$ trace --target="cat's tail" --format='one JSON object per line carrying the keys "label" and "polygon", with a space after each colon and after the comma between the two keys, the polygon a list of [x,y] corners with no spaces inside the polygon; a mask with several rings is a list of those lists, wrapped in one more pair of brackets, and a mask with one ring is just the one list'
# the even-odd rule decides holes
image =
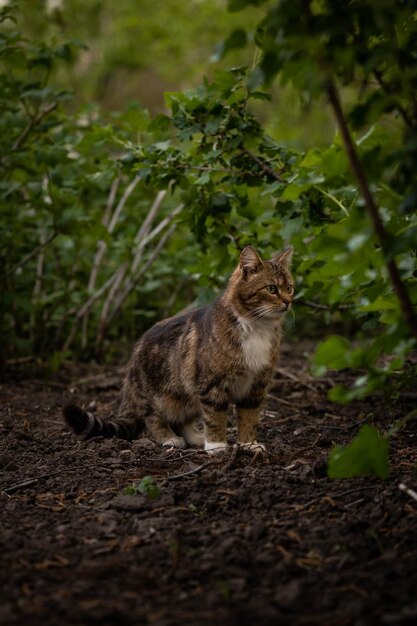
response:
{"label": "cat's tail", "polygon": [[75,434],[85,439],[100,436],[108,438],[115,436],[122,439],[133,440],[143,431],[143,422],[137,419],[134,415],[130,416],[117,417],[112,420],[103,420],[91,413],[74,404],[67,404],[63,410],[65,421]]}

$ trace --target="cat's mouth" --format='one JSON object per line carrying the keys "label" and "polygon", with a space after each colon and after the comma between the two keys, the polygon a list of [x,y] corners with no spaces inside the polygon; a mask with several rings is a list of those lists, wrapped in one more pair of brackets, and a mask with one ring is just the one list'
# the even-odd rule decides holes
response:
{"label": "cat's mouth", "polygon": [[269,310],[265,317],[272,318],[277,318],[281,317],[291,309],[291,303],[289,303],[288,306],[282,303],[279,307],[275,308]]}

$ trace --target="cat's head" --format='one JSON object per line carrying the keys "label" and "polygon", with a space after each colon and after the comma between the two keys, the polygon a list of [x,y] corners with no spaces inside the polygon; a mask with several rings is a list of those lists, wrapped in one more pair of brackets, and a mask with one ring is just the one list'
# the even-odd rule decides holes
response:
{"label": "cat's head", "polygon": [[253,246],[245,246],[240,255],[239,263],[232,276],[229,287],[230,300],[237,312],[242,316],[250,320],[265,319],[276,320],[283,316],[290,308],[294,294],[294,282],[290,272],[290,267],[294,248],[289,247],[276,255],[270,260],[263,260]]}

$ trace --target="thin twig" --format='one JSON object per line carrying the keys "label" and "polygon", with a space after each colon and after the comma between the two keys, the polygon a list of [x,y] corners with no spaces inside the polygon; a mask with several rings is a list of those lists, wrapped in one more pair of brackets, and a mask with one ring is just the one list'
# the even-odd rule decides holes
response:
{"label": "thin twig", "polygon": [[205,468],[211,465],[216,464],[211,460],[210,460],[186,472],[174,475],[168,476],[163,480],[169,481],[176,480],[186,477],[190,475],[195,474],[201,471]]}
{"label": "thin twig", "polygon": [[330,306],[302,299],[296,299],[295,301],[297,305],[305,306],[310,308],[314,308],[314,309],[327,311],[346,310],[353,308],[358,305],[352,304],[340,304],[334,307],[330,307]]}
{"label": "thin twig", "polygon": [[237,445],[233,447],[232,453],[229,460],[226,465],[222,468],[222,472],[225,473],[231,468],[235,461],[241,449],[241,447]]}
{"label": "thin twig", "polygon": [[273,178],[277,181],[282,183],[286,182],[279,176],[280,175],[276,172],[268,165],[258,157],[249,150],[243,147],[243,152],[250,157],[253,161],[257,163],[264,173]]}
{"label": "thin twig", "polygon": [[[87,463],[74,467],[62,468],[59,470],[42,474],[32,479],[28,479],[18,483],[13,484],[8,487],[0,488],[0,491],[9,495],[30,486],[35,485],[38,481],[68,472],[75,473],[81,469],[93,468],[96,469],[102,468],[107,469],[111,469],[109,465],[103,462],[99,463],[93,462],[95,463]],[[133,457],[130,461],[119,461],[118,465],[130,465],[136,461]]]}
{"label": "thin twig", "polygon": [[321,427],[322,428],[341,431],[348,431],[353,429],[363,424],[369,420],[373,415],[372,413],[371,413],[361,420],[358,421],[348,426],[343,426],[345,427],[339,426],[322,424]]}
{"label": "thin twig", "polygon": [[397,265],[394,258],[388,256],[390,237],[386,231],[368,184],[366,176],[356,151],[341,104],[338,92],[333,80],[329,79],[327,89],[328,99],[333,109],[336,120],[341,133],[347,155],[353,172],[356,178],[364,200],[366,208],[372,221],[376,235],[379,240],[392,285],[399,301],[405,319],[413,336],[417,339],[417,321],[413,310],[413,306],[406,288],[401,279]]}
{"label": "thin twig", "polygon": [[167,190],[162,190],[157,194],[149,212],[142,224],[135,237],[135,244],[139,243],[148,233],[157,213],[159,210],[163,200],[167,194]]}
{"label": "thin twig", "polygon": [[[89,293],[93,292],[95,288],[98,271],[102,261],[105,251],[107,247],[107,243],[103,240],[99,240],[98,244],[98,248],[93,262],[93,266],[90,274],[88,288]],[[117,192],[120,182],[120,175],[113,180],[107,202],[105,212],[102,219],[102,224],[107,228],[109,220],[112,208],[113,208]]]}
{"label": "thin twig", "polygon": [[[74,338],[80,321],[84,315],[110,286],[111,286],[118,276],[118,270],[93,294],[92,294],[78,311],[75,317],[71,330],[63,347],[63,351],[68,349]],[[76,309],[72,307],[61,319],[61,325]]]}
{"label": "thin twig", "polygon": [[165,227],[171,223],[175,216],[179,214],[183,208],[182,204],[176,207],[171,213],[161,220],[157,226],[148,234],[142,238],[137,247],[131,266],[130,274],[134,274],[143,255],[143,252],[145,248]]}
{"label": "thin twig", "polygon": [[39,478],[35,478],[33,479],[29,479],[20,483],[17,483],[5,489],[3,489],[3,492],[7,495],[11,495],[14,493],[27,487],[29,487],[39,482]]}
{"label": "thin twig", "polygon": [[[386,83],[383,78],[382,73],[378,70],[374,70],[373,72],[375,76],[380,87],[389,95],[391,95],[396,92],[396,88]],[[407,112],[402,105],[398,102],[396,97],[395,102],[395,107],[398,111],[402,117],[405,123],[409,128],[413,129],[414,125],[410,117]]]}
{"label": "thin twig", "polygon": [[44,243],[41,243],[37,246],[29,253],[18,263],[5,273],[7,277],[15,273],[19,269],[25,265],[35,256],[43,249],[53,241],[60,233],[55,232],[47,239],[46,239]]}
{"label": "thin twig", "polygon": [[52,103],[41,111],[32,119],[30,121],[19,137],[15,141],[10,151],[15,151],[23,145],[27,138],[30,133],[37,124],[42,121],[43,118],[50,113],[57,107],[57,103]]}
{"label": "thin twig", "polygon": [[399,489],[404,492],[409,496],[415,501],[417,502],[417,492],[413,490],[403,483],[400,483],[399,485]]}
{"label": "thin twig", "polygon": [[[149,269],[156,259],[160,251],[176,229],[176,225],[172,224],[168,230],[159,241],[148,260],[142,267],[138,273],[127,282],[123,291],[116,299],[111,313],[107,320],[106,326],[108,326],[113,320],[116,314],[124,302],[140,279]],[[97,342],[100,344],[101,341]],[[100,340],[102,340],[101,336]]]}
{"label": "thin twig", "polygon": [[[142,258],[145,247],[175,216],[182,209],[182,205],[178,207],[155,228],[149,233],[151,227],[155,217],[167,192],[166,190],[158,193],[150,209],[135,238],[137,245],[130,268],[130,273],[134,274]],[[103,340],[105,332],[116,311],[118,310],[130,292],[131,288],[132,279],[126,281],[124,287],[117,297],[117,293],[122,286],[128,271],[128,267],[125,262],[120,268],[118,277],[113,284],[111,289],[103,305],[100,317],[99,325],[96,337],[96,346],[100,346]],[[144,273],[141,269],[140,276]],[[112,312],[108,315],[111,308]]]}
{"label": "thin twig", "polygon": [[[277,372],[287,378],[311,390],[314,390],[315,388],[313,385],[308,382],[303,380],[296,376],[292,373],[282,368],[276,368],[276,372]],[[275,379],[275,384],[277,381],[277,379]]]}
{"label": "thin twig", "polygon": [[130,196],[133,192],[140,180],[140,176],[136,175],[135,177],[126,188],[120,200],[115,209],[108,226],[108,232],[111,234],[113,231],[119,218],[122,211],[126,203]]}
{"label": "thin twig", "polygon": [[348,490],[334,494],[327,494],[319,496],[315,498],[304,504],[300,504],[302,508],[306,508],[311,506],[321,501],[324,497],[329,497],[332,499],[343,497],[359,492],[364,491],[371,490],[375,490],[375,486],[371,485],[362,486],[357,488]]}

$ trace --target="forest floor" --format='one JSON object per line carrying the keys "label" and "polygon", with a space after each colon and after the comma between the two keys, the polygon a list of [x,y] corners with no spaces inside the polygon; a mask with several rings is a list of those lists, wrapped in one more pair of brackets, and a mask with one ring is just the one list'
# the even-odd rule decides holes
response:
{"label": "forest floor", "polygon": [[[94,402],[102,417],[115,408],[124,368],[69,365],[53,377],[10,375],[0,386],[0,529],[1,535],[0,602],[1,625],[65,625],[240,626],[287,625],[350,626],[417,624],[417,502],[399,488],[400,482],[417,491],[416,454],[417,422],[411,422],[391,439],[391,476],[387,481],[369,477],[333,481],[326,476],[326,461],[333,444],[348,442],[363,422],[376,424],[383,432],[414,407],[409,399],[390,403],[382,396],[344,406],[334,405],[327,400],[328,387],[346,378],[339,373],[322,380],[311,379],[304,353],[306,346],[285,346],[257,438],[269,449],[265,456],[250,456],[235,448],[213,458],[198,450],[166,450],[144,437],[133,442],[100,438],[79,442],[66,428],[61,417],[62,405],[71,398],[85,405]],[[152,476],[160,492],[153,500],[141,493],[126,495],[124,489],[138,483],[146,476]],[[232,420],[229,429],[231,442],[236,435]]]}

